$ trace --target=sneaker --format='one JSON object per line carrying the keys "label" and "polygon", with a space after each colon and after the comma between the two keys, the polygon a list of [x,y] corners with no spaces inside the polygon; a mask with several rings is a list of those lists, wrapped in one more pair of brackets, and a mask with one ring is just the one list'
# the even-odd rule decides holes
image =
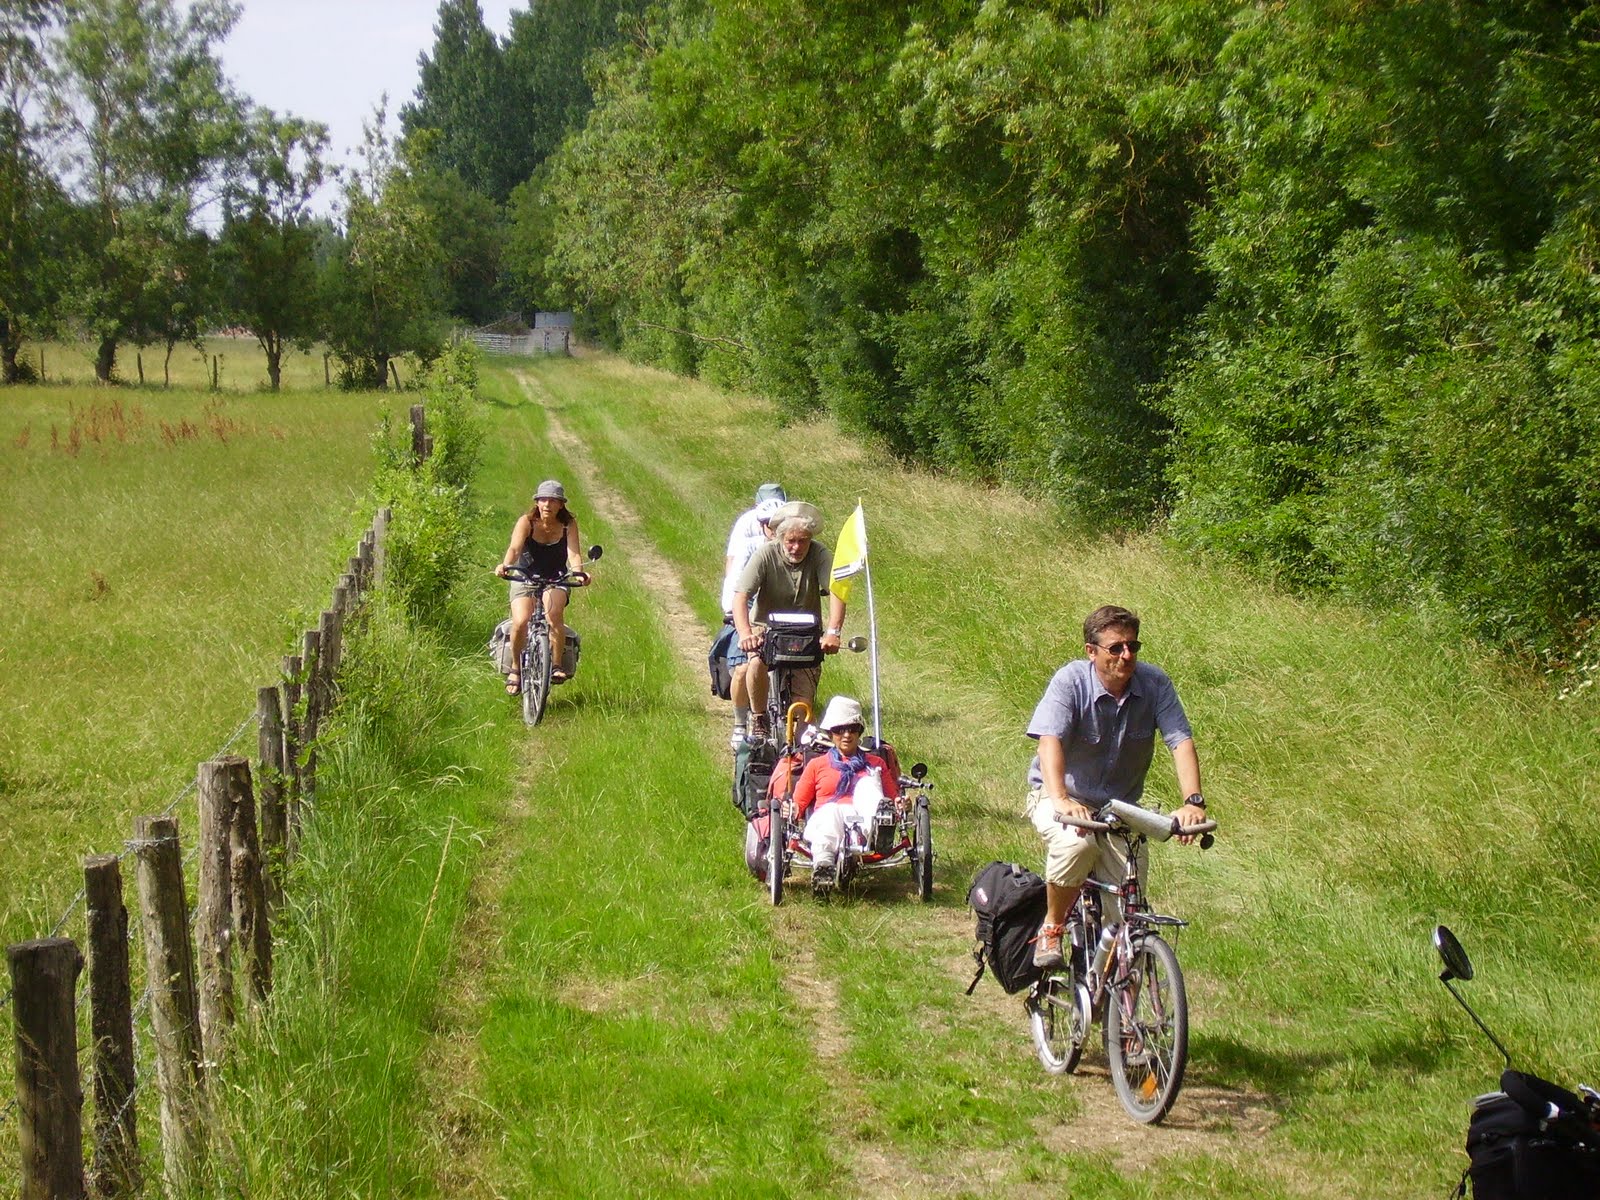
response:
{"label": "sneaker", "polygon": [[1062,942],[1065,925],[1046,925],[1042,925],[1035,940],[1033,960],[1035,967],[1046,970],[1062,966],[1064,962]]}
{"label": "sneaker", "polygon": [[730,739],[730,747],[736,750],[740,748],[744,743],[747,737],[747,727],[742,724],[735,724],[732,728]]}

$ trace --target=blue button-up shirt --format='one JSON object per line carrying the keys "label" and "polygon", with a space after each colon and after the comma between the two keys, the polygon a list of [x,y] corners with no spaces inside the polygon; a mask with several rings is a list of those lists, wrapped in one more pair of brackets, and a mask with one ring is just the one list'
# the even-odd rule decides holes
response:
{"label": "blue button-up shirt", "polygon": [[[1026,733],[1034,739],[1051,734],[1061,739],[1065,758],[1065,780],[1068,794],[1094,808],[1112,799],[1138,803],[1153,755],[1155,732],[1159,729],[1168,748],[1175,748],[1193,735],[1171,679],[1158,666],[1137,662],[1131,681],[1120,700],[1105,689],[1088,658],[1073,661],[1059,670],[1052,678],[1031,719]],[[1029,771],[1030,788],[1043,785],[1040,763],[1036,754]]]}

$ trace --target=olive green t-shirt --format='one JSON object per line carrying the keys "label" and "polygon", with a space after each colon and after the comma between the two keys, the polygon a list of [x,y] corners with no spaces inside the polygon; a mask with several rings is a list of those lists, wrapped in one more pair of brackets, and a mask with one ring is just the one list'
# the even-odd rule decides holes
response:
{"label": "olive green t-shirt", "polygon": [[813,539],[804,560],[797,564],[789,564],[780,541],[769,541],[757,550],[745,566],[734,589],[755,598],[754,621],[763,623],[771,612],[800,611],[812,613],[822,620],[821,597],[829,594],[832,566],[831,550]]}

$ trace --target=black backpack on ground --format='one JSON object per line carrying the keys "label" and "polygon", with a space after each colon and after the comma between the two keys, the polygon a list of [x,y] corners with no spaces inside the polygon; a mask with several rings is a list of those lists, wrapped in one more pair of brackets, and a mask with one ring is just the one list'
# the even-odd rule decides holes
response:
{"label": "black backpack on ground", "polygon": [[1040,876],[1018,864],[995,861],[981,869],[969,890],[968,902],[976,914],[976,945],[973,953],[978,969],[966,992],[970,996],[986,967],[1009,994],[1029,987],[1042,973],[1033,963],[1034,943],[1046,912],[1046,883]]}
{"label": "black backpack on ground", "polygon": [[[1502,1091],[1479,1097],[1470,1120],[1466,1143],[1473,1200],[1589,1200],[1600,1195],[1600,1136],[1582,1120],[1569,1116],[1552,1119],[1545,1115],[1552,1100],[1566,1113],[1582,1111],[1581,1100],[1555,1085],[1509,1069],[1502,1075]],[[1464,1196],[1466,1177],[1455,1195]]]}

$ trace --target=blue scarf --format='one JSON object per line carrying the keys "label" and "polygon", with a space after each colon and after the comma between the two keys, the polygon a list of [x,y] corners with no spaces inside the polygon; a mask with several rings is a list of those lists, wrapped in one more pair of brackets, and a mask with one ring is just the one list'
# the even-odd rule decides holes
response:
{"label": "blue scarf", "polygon": [[828,757],[829,764],[839,773],[834,799],[841,800],[847,798],[853,791],[858,777],[870,767],[865,752],[860,749],[847,760],[837,748],[829,748]]}

